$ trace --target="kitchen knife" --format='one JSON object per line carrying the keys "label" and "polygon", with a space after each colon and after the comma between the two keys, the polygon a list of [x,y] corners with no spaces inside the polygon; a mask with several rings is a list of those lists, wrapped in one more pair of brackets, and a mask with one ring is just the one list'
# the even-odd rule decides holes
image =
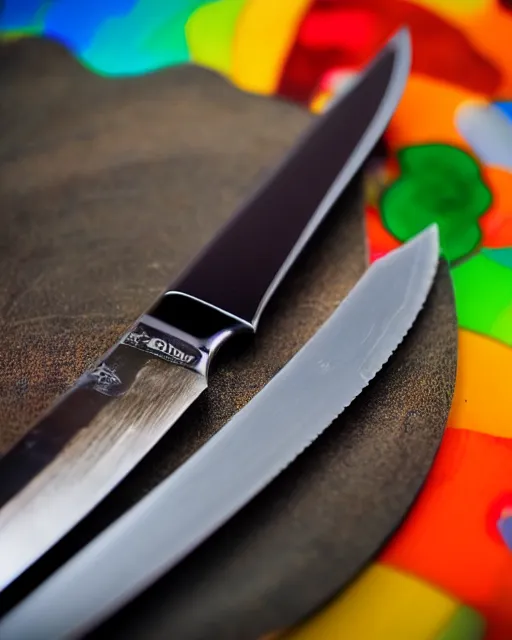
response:
{"label": "kitchen knife", "polygon": [[306,135],[270,179],[243,207],[186,271],[182,273],[146,314],[80,379],[0,461],[0,590],[6,587],[97,505],[130,471],[206,388],[208,367],[218,347],[232,335],[242,331],[255,331],[262,311],[277,286],[322,219],[364,161],[386,127],[399,100],[407,78],[410,59],[409,35],[404,29],[395,36],[344,95],[339,97]]}
{"label": "kitchen knife", "polygon": [[180,468],[63,566],[0,622],[0,639],[5,640],[57,640],[81,636],[134,597],[189,553],[240,509],[309,446],[356,397],[384,365],[411,327],[424,304],[436,272],[439,250],[437,226],[432,226],[414,239],[372,265],[334,313],[313,337],[257,395]]}

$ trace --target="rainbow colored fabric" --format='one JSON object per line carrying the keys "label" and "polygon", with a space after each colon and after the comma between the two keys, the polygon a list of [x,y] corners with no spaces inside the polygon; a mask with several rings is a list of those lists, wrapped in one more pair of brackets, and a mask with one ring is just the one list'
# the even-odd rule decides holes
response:
{"label": "rainbow colored fabric", "polygon": [[0,18],[0,34],[3,39],[39,36],[60,40],[90,71],[107,76],[143,74],[171,65],[190,63],[214,69],[242,90],[294,100],[319,113],[330,97],[362,67],[398,27],[409,25],[413,41],[412,73],[400,105],[386,133],[388,158],[369,180],[366,215],[371,260],[377,259],[434,221],[439,224],[443,254],[451,264],[459,326],[459,362],[455,398],[442,445],[424,489],[401,528],[374,562],[351,587],[309,621],[285,636],[299,640],[394,638],[408,640],[511,640],[512,634],[512,100],[512,0],[230,0],[4,0]]}

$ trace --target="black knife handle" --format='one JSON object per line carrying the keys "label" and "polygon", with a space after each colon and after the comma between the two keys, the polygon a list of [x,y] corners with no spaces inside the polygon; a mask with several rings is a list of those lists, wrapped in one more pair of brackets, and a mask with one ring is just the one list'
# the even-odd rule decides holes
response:
{"label": "black knife handle", "polygon": [[389,91],[401,92],[400,81],[392,82],[400,57],[408,62],[409,46],[406,34],[401,33],[392,39],[360,77],[356,85],[315,122],[307,134],[296,146],[273,175],[238,212],[189,267],[172,285],[171,290],[189,295],[225,311],[255,326],[264,306],[297,255],[378,140],[391,115],[391,111],[373,134],[369,133],[364,157],[355,162],[354,153],[369,128],[378,118],[377,113]]}

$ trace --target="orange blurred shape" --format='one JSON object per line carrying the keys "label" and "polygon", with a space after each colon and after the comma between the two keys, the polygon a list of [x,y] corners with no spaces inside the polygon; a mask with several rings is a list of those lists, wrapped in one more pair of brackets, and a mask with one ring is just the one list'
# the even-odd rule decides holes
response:
{"label": "orange blurred shape", "polygon": [[500,504],[500,511],[512,505],[512,440],[494,437],[466,430],[447,428],[440,449],[424,488],[406,520],[381,556],[381,561],[402,570],[410,572],[450,593],[463,602],[481,612],[488,621],[489,633],[485,640],[510,640],[512,636],[512,555],[498,533],[496,504]]}
{"label": "orange blurred shape", "polygon": [[437,80],[416,74],[411,74],[401,100],[390,123],[388,131],[389,141],[394,149],[411,145],[439,142],[456,146],[468,151],[472,150],[458,131],[455,124],[455,114],[460,105],[466,101],[481,101],[483,96]]}
{"label": "orange blurred shape", "polygon": [[[501,6],[500,0],[488,0],[484,9],[476,14],[473,19],[466,20],[464,25],[460,25],[462,31],[482,57],[501,70],[501,80],[492,97],[512,96],[512,68],[511,59],[512,11]],[[446,5],[450,5],[452,0],[443,0]]]}
{"label": "orange blurred shape", "polygon": [[480,224],[483,234],[483,245],[487,247],[503,247],[512,246],[512,173],[508,171],[492,167],[483,167],[483,175],[485,180],[491,189],[493,194],[493,203],[491,208],[480,220]]}
{"label": "orange blurred shape", "polygon": [[479,334],[460,329],[456,388],[448,423],[450,427],[468,429],[501,437],[512,438],[512,402],[510,402],[510,377],[512,370],[512,349],[504,344]]}

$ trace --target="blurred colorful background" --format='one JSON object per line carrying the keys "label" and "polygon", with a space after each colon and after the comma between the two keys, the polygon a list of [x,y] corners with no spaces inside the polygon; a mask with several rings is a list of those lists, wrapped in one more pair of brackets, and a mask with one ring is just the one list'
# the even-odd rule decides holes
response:
{"label": "blurred colorful background", "polygon": [[435,221],[439,225],[443,256],[449,261],[455,289],[459,331],[459,358],[456,391],[447,430],[428,481],[402,527],[376,560],[347,591],[305,624],[285,635],[290,638],[372,640],[384,638],[411,640],[511,640],[512,631],[512,0],[4,0],[0,7],[0,39],[6,42],[30,36],[58,40],[92,73],[110,76],[147,74],[172,65],[195,64],[214,70],[242,90],[297,102],[318,114],[399,27],[408,25],[413,39],[412,72],[403,99],[386,133],[387,157],[366,179],[366,227],[371,262],[379,258]]}

